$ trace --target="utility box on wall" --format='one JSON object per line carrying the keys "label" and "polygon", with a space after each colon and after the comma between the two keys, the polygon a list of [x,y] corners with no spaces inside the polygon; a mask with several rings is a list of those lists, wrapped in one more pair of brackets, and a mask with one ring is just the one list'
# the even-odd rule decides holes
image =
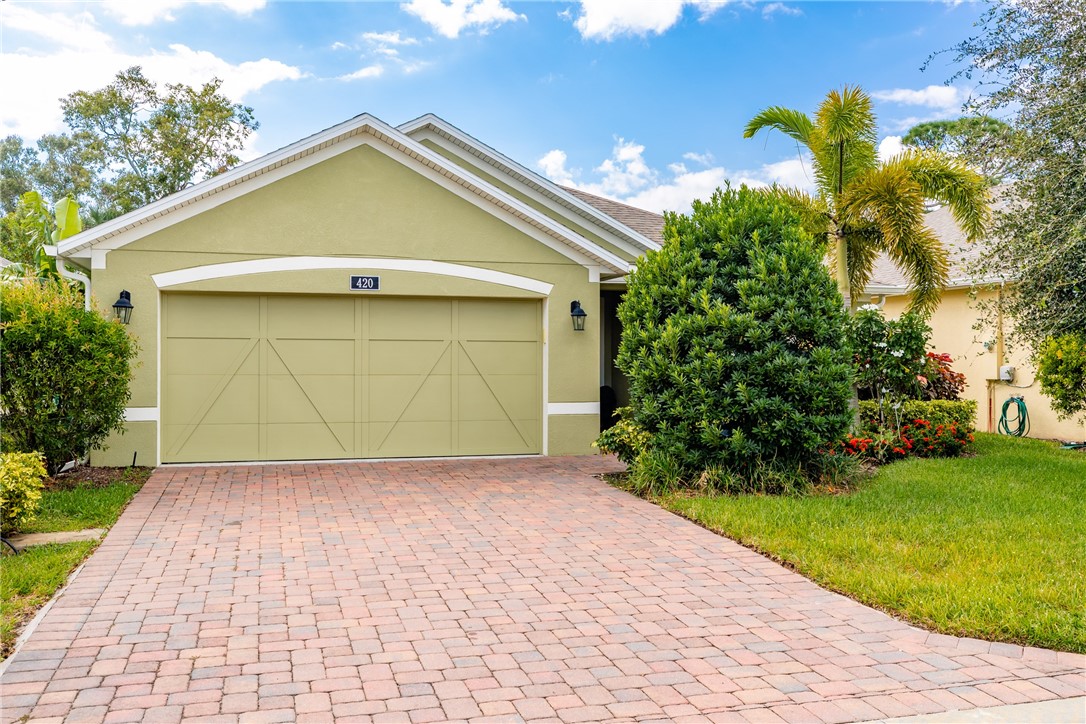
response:
{"label": "utility box on wall", "polygon": [[1015,367],[1011,365],[1002,365],[999,370],[999,380],[1003,382],[1013,382],[1015,378]]}

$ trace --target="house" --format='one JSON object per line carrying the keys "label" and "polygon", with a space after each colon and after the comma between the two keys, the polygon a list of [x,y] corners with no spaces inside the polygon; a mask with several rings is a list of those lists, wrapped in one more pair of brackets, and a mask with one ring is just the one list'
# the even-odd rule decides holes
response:
{"label": "house", "polygon": [[[968,242],[947,207],[940,207],[926,214],[926,223],[947,246],[950,259],[950,282],[929,322],[932,329],[931,343],[935,351],[952,355],[954,370],[965,374],[967,385],[961,397],[977,401],[977,430],[997,433],[1003,405],[1011,396],[1019,396],[1024,399],[1030,422],[1028,437],[1080,441],[1086,439],[1086,424],[1072,420],[1059,420],[1046,397],[1041,394],[1028,351],[1008,344],[1006,322],[1000,318],[997,329],[974,330],[979,316],[977,300],[995,300],[1001,292],[1003,282],[975,278],[971,270],[984,248],[982,244]],[[894,264],[883,256],[878,259],[866,292],[882,303],[887,317],[896,318],[908,308],[908,281]],[[1013,375],[1006,375],[1007,367],[1013,368]]]}
{"label": "house", "polygon": [[611,350],[617,342],[611,281],[623,278],[643,253],[659,246],[655,215],[558,186],[431,114],[394,128],[371,115],[362,115],[61,242],[57,254],[67,270],[91,269],[93,294],[103,312],[126,290],[133,306],[129,327],[140,348],[124,430],[91,457],[96,465],[534,454],[589,454],[600,429],[600,384],[611,375]]}

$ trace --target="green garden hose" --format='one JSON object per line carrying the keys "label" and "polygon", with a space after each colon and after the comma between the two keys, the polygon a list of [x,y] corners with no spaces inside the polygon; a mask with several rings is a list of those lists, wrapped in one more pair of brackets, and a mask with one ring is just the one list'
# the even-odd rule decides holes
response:
{"label": "green garden hose", "polygon": [[[1004,402],[998,426],[998,430],[1001,434],[1019,437],[1025,436],[1028,432],[1030,427],[1028,412],[1024,398],[1020,396],[1012,396]],[[1014,416],[1007,416],[1010,410]]]}

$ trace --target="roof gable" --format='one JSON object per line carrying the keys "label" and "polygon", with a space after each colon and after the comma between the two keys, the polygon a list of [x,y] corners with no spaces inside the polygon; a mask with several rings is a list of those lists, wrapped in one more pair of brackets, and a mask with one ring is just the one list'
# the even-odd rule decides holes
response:
{"label": "roof gable", "polygon": [[540,198],[558,215],[583,223],[587,222],[604,232],[633,247],[632,251],[637,254],[660,248],[659,241],[626,223],[626,218],[610,214],[604,207],[587,200],[583,196],[557,184],[517,162],[433,114],[426,115],[398,126],[399,130],[412,137],[421,137],[426,134],[431,134],[477,158],[512,183]]}
{"label": "roof gable", "polygon": [[553,246],[585,266],[597,266],[615,274],[626,273],[630,265],[616,255],[459,166],[369,114],[363,114],[342,123],[112,220],[86,230],[62,242],[57,253],[66,258],[91,259],[171,225],[364,143],[372,145],[389,154],[402,154],[430,172],[433,177],[448,180],[470,201],[532,232],[537,239]]}

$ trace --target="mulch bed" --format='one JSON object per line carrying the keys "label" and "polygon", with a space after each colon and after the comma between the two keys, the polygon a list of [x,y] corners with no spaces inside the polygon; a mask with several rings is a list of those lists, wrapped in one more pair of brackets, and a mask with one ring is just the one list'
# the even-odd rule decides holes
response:
{"label": "mulch bed", "polygon": [[153,469],[149,467],[102,467],[80,466],[69,471],[44,479],[44,490],[65,490],[86,487],[102,488],[121,483],[143,484],[150,475]]}

